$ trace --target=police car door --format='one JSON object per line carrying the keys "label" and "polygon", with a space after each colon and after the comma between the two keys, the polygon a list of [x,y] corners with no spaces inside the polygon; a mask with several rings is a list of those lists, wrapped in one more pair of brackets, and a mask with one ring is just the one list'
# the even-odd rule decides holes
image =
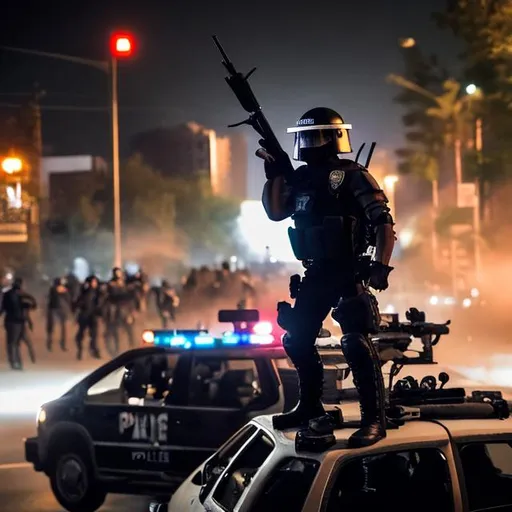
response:
{"label": "police car door", "polygon": [[245,405],[250,401],[253,394],[257,392],[258,381],[256,366],[253,359],[232,358],[224,354],[200,353],[190,353],[190,378],[187,404],[182,411],[183,424],[181,426],[188,435],[188,456],[200,463],[220,446],[247,421],[247,415]]}
{"label": "police car door", "polygon": [[169,471],[171,445],[175,426],[179,424],[179,407],[169,407],[164,404],[175,388],[174,378],[179,372],[180,362],[176,355],[161,353],[148,356],[145,349],[144,354],[138,353],[129,360],[123,359],[104,376],[88,389],[85,399],[83,421],[93,440],[97,465],[100,471],[128,472],[143,469],[147,471]]}

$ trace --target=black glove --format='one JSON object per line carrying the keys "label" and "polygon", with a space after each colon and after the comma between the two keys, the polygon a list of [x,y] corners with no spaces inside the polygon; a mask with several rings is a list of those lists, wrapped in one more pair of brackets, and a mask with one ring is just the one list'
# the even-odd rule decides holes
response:
{"label": "black glove", "polygon": [[376,290],[381,291],[386,290],[389,285],[388,281],[388,277],[390,273],[394,268],[386,265],[380,262],[374,261],[370,265],[370,269],[369,286]]}
{"label": "black glove", "polygon": [[270,154],[267,148],[267,143],[264,139],[260,139],[259,143],[261,147],[256,151],[256,155],[260,158],[264,159],[264,169],[267,180],[273,179],[279,176],[285,176],[287,172],[291,167],[291,163],[288,155],[284,151],[280,151],[279,154]]}

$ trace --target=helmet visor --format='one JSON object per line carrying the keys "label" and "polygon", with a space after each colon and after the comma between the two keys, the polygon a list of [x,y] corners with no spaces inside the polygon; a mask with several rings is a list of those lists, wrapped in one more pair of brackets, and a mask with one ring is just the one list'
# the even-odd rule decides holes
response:
{"label": "helmet visor", "polygon": [[296,133],[297,143],[299,149],[311,148],[315,148],[323,146],[330,143],[335,139],[337,133],[333,130],[312,130],[308,131],[302,131]]}

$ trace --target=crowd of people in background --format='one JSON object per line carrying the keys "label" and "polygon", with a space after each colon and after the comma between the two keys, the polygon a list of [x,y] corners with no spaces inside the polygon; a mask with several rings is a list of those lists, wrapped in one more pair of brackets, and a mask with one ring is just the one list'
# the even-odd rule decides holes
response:
{"label": "crowd of people in background", "polygon": [[125,346],[130,349],[136,346],[137,329],[145,329],[150,321],[153,328],[207,328],[219,309],[251,308],[256,307],[257,281],[248,269],[232,269],[227,261],[218,268],[201,267],[192,269],[175,285],[165,278],[156,286],[151,286],[147,274],[141,269],[132,275],[120,268],[113,268],[110,280],[102,281],[95,275],[90,275],[82,282],[72,273],[54,279],[45,297],[39,301],[26,289],[21,278],[16,278],[9,287],[3,288],[0,313],[4,318],[7,360],[12,370],[23,370],[21,347],[26,344],[31,362],[36,363],[36,351],[32,337],[37,309],[44,314],[38,316],[44,324],[46,339],[46,351],[69,352],[73,343],[76,360],[82,360],[85,351],[92,358],[113,357],[119,354],[122,348],[122,337],[126,341]]}

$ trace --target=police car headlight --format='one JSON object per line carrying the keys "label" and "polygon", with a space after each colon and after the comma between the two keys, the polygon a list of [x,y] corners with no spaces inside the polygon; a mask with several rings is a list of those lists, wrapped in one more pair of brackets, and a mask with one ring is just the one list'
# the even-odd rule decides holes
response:
{"label": "police car headlight", "polygon": [[47,417],[47,416],[46,412],[44,408],[40,408],[37,415],[37,424],[41,424],[45,422]]}
{"label": "police car headlight", "polygon": [[430,305],[438,305],[439,303],[439,297],[437,296],[431,296],[429,300]]}

